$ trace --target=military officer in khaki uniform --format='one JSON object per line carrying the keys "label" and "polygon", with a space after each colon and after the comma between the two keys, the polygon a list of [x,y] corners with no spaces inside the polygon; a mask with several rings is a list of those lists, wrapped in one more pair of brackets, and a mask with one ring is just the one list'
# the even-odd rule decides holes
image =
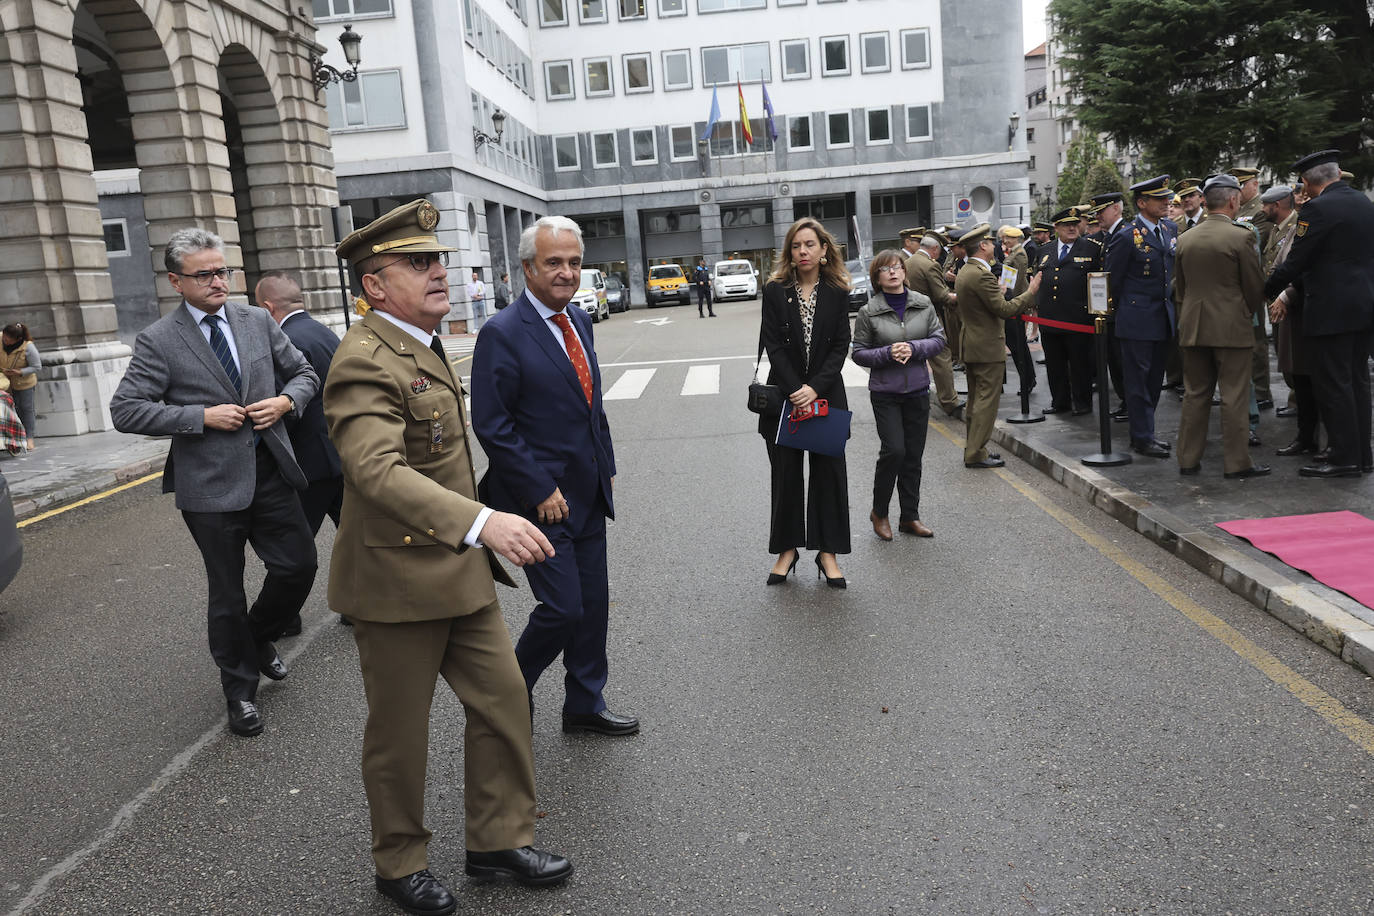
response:
{"label": "military officer in khaki uniform", "polygon": [[1252,314],[1263,305],[1263,277],[1250,230],[1234,222],[1240,203],[1240,185],[1231,175],[1214,176],[1203,186],[1208,216],[1177,243],[1174,272],[1174,297],[1177,305],[1186,391],[1181,414],[1177,454],[1181,474],[1198,474],[1206,441],[1213,389],[1220,387],[1225,478],[1232,479],[1266,475],[1271,469],[1253,464],[1248,451],[1248,396]]}
{"label": "military officer in khaki uniform", "polygon": [[1005,374],[1005,320],[1033,307],[1042,276],[1037,273],[1019,296],[1007,300],[998,279],[992,272],[995,245],[989,224],[983,223],[965,232],[960,240],[969,260],[957,275],[955,289],[962,319],[962,348],[969,388],[969,397],[966,409],[967,429],[964,462],[967,468],[996,468],[1006,463],[999,457],[989,453],[986,446],[995,422],[1000,390]]}
{"label": "military officer in khaki uniform", "polygon": [[1174,188],[1183,208],[1182,218],[1176,221],[1180,234],[1192,228],[1204,218],[1203,205],[1202,180],[1195,178],[1182,178],[1175,183]]}
{"label": "military officer in khaki uniform", "polygon": [[[944,280],[938,260],[942,250],[942,243],[923,226],[902,230],[900,234],[906,255],[905,260],[906,281],[909,288],[930,298],[934,304],[942,324],[947,324],[949,313],[953,310],[955,299]],[[935,386],[937,402],[946,415],[958,419],[963,417],[964,404],[959,401],[953,377],[953,362],[947,346],[927,361],[932,380]]]}
{"label": "military officer in khaki uniform", "polygon": [[529,698],[496,597],[494,583],[513,584],[492,551],[519,565],[546,560],[553,548],[533,523],[509,513],[493,512],[479,503],[467,439],[463,391],[433,331],[448,312],[447,248],[434,235],[440,213],[426,200],[416,200],[384,215],[341,241],[336,252],[352,267],[371,310],[345,334],[332,363],[324,393],[325,414],[343,467],[346,490],[330,568],[329,605],[352,621],[368,704],[361,765],[372,820],[372,846],[378,889],[409,912],[446,914],[457,908],[453,896],[427,869],[428,832],[423,823],[430,707],[438,675],[444,676],[465,709],[466,874],[481,878],[508,876],[529,885],[561,882],[573,870],[567,859],[532,848],[535,805]]}
{"label": "military officer in khaki uniform", "polygon": [[[1236,222],[1253,226],[1258,238],[1257,253],[1262,252],[1267,245],[1275,226],[1263,208],[1259,185],[1257,169],[1246,167],[1233,167],[1227,171],[1241,186],[1239,211]],[[1260,409],[1267,409],[1273,406],[1270,376],[1268,336],[1265,326],[1265,310],[1256,311],[1252,332],[1253,340],[1251,378],[1257,403]]]}

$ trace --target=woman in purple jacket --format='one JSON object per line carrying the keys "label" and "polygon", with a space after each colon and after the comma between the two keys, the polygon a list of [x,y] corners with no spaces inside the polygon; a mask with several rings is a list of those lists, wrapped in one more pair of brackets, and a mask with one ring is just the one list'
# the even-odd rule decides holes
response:
{"label": "woman in purple jacket", "polygon": [[894,484],[897,488],[900,511],[899,531],[922,537],[933,537],[933,531],[920,521],[919,496],[923,454],[928,426],[930,375],[925,361],[946,347],[945,334],[930,298],[907,288],[903,258],[892,248],[877,254],[870,263],[870,280],[874,295],[858,314],[852,336],[854,362],[869,369],[870,398],[880,442],[873,489],[873,505],[870,517],[876,535],[887,542],[894,538],[887,514]]}

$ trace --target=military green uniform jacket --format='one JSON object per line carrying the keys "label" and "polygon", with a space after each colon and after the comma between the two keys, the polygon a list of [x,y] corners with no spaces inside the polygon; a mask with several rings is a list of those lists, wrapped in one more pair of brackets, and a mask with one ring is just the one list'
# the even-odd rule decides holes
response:
{"label": "military green uniform jacket", "polygon": [[1178,243],[1174,271],[1174,299],[1178,308],[1179,346],[1249,348],[1253,346],[1252,316],[1263,304],[1264,279],[1254,249],[1252,232],[1248,227],[1235,223],[1223,214],[1210,214]]}
{"label": "military green uniform jacket", "polygon": [[944,269],[924,250],[918,250],[906,259],[905,268],[909,288],[928,297],[935,305],[940,312],[953,306],[951,301],[949,288],[944,278]]}
{"label": "military green uniform jacket", "polygon": [[1262,271],[1266,277],[1272,272],[1279,252],[1285,239],[1289,237],[1295,228],[1297,220],[1297,210],[1295,209],[1274,227],[1264,248],[1262,256]]}
{"label": "military green uniform jacket", "polygon": [[1017,245],[1006,258],[1004,263],[1017,271],[1015,283],[1010,292],[1013,298],[1025,291],[1029,284],[1030,279],[1029,266],[1029,259],[1023,245]]}
{"label": "military green uniform jacket", "polygon": [[1010,300],[1005,299],[1000,284],[989,268],[976,259],[970,259],[957,274],[955,288],[962,325],[961,339],[962,357],[965,363],[1005,362],[1005,346],[1004,320],[1019,314],[1034,304],[1034,297],[1027,291]]}
{"label": "military green uniform jacket", "polygon": [[476,500],[476,484],[466,436],[467,420],[461,388],[447,361],[378,313],[371,312],[346,333],[332,362],[324,392],[324,406],[331,437],[339,453],[345,481],[343,508],[331,560],[328,596],[331,609],[348,617],[381,622],[404,622],[455,617],[474,612],[496,601],[494,581],[515,584],[487,548],[469,548],[463,541],[484,506]]}

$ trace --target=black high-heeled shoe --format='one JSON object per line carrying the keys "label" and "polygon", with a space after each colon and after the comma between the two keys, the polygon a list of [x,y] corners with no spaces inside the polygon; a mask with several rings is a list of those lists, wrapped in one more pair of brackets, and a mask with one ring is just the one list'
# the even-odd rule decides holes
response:
{"label": "black high-heeled shoe", "polygon": [[781,574],[770,572],[768,576],[766,584],[769,586],[784,583],[789,575],[794,571],[799,559],[799,551],[794,551],[794,558],[786,572]]}
{"label": "black high-heeled shoe", "polygon": [[824,578],[827,586],[837,589],[847,589],[847,584],[846,579],[842,576],[831,578],[825,571],[819,555],[818,554],[815,560],[818,572],[818,579]]}

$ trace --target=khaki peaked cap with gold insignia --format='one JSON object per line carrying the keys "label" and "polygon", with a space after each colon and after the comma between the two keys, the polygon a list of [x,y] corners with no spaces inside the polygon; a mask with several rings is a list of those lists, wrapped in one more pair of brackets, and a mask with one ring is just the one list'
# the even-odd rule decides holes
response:
{"label": "khaki peaked cap with gold insignia", "polygon": [[440,244],[434,231],[439,221],[439,212],[433,204],[422,198],[396,208],[351,233],[339,243],[336,249],[336,255],[353,265],[373,256],[390,252],[398,254],[421,252],[451,252],[457,249]]}

